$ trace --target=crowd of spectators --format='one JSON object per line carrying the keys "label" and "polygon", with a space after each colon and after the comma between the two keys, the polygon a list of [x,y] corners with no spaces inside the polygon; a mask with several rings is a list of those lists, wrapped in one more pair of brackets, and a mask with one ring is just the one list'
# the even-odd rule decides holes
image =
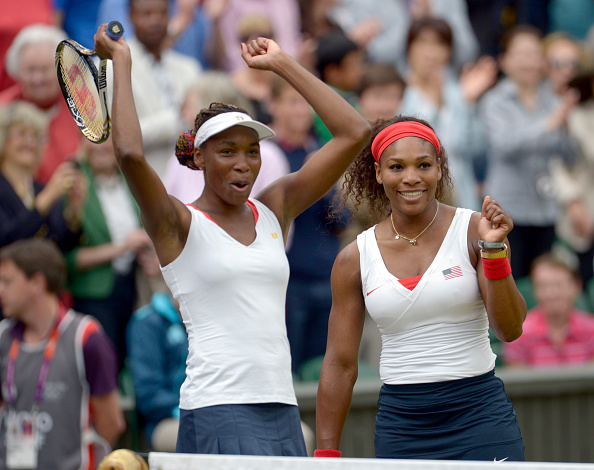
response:
{"label": "crowd of spectators", "polygon": [[[477,210],[486,194],[496,199],[515,221],[510,237],[514,278],[538,276],[533,287],[543,305],[528,314],[527,331],[548,332],[546,299],[542,294],[554,281],[579,291],[567,294],[568,307],[578,295],[588,300],[585,309],[594,312],[594,214],[594,141],[590,130],[594,112],[594,26],[593,2],[553,0],[202,0],[22,0],[4,5],[0,28],[0,249],[22,238],[52,239],[66,257],[68,277],[60,301],[81,313],[95,316],[115,348],[119,371],[127,368],[129,341],[143,342],[155,332],[129,332],[126,345],[126,328],[135,310],[144,307],[134,318],[152,317],[155,325],[167,322],[167,331],[181,331],[175,307],[162,283],[155,287],[143,261],[153,248],[108,143],[97,145],[87,143],[70,116],[56,79],[53,54],[60,40],[69,37],[90,48],[98,25],[111,20],[121,21],[133,56],[132,85],[147,158],[172,195],[189,204],[199,196],[204,183],[202,174],[179,165],[173,154],[178,134],[191,126],[197,111],[215,101],[238,105],[275,130],[277,138],[262,142],[262,167],[258,188],[301,166],[312,152],[332,137],[300,95],[265,71],[248,69],[241,59],[239,43],[260,36],[270,37],[348,100],[367,120],[386,119],[401,113],[425,119],[438,131],[448,149],[456,191],[442,201]],[[324,354],[330,301],[329,272],[337,252],[368,224],[364,217],[352,220],[342,213],[343,225],[328,221],[331,193],[295,220],[287,248],[291,269],[287,306],[287,322],[295,379],[300,379],[300,365]],[[529,365],[558,362],[562,359],[523,358],[523,350],[535,352],[527,338],[505,352],[502,360]],[[364,331],[363,359],[376,366],[377,337]],[[557,346],[565,322],[560,312],[550,345],[541,347],[547,354]],[[177,347],[186,343],[180,332],[168,334],[166,339]],[[131,372],[150,376],[152,371],[132,364]],[[142,395],[154,394],[143,385]],[[542,279],[551,271],[549,285]]]}

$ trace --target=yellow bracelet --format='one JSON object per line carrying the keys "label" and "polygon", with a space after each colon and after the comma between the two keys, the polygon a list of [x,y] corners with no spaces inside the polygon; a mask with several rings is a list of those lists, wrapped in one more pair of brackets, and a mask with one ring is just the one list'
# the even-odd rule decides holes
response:
{"label": "yellow bracelet", "polygon": [[495,259],[508,257],[508,249],[507,245],[504,244],[504,246],[503,250],[494,253],[488,252],[486,252],[482,250],[480,251],[481,255],[482,258],[487,259]]}

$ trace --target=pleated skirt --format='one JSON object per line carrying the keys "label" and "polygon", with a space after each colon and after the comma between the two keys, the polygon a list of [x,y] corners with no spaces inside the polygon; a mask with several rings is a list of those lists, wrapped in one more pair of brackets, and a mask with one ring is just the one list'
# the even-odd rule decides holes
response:
{"label": "pleated skirt", "polygon": [[244,404],[219,405],[190,410],[181,410],[176,452],[186,453],[242,455],[285,456],[307,456],[299,412],[296,406],[277,403],[267,403],[265,404]]}

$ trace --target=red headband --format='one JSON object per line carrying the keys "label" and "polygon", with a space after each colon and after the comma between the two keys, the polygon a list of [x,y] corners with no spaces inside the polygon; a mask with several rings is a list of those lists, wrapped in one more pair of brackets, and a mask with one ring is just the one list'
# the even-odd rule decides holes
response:
{"label": "red headband", "polygon": [[387,147],[394,142],[402,138],[411,136],[421,138],[431,143],[436,148],[438,157],[440,152],[440,143],[434,131],[425,125],[416,121],[404,121],[390,125],[377,134],[372,144],[371,149],[372,154],[378,163],[382,154]]}

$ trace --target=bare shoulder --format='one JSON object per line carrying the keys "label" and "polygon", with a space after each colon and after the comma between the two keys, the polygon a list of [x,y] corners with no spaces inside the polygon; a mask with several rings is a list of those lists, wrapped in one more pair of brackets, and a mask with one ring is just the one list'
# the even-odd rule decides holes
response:
{"label": "bare shoulder", "polygon": [[339,278],[342,280],[354,280],[358,283],[361,283],[360,266],[360,254],[356,240],[355,240],[340,251],[336,258],[333,269],[333,278]]}

